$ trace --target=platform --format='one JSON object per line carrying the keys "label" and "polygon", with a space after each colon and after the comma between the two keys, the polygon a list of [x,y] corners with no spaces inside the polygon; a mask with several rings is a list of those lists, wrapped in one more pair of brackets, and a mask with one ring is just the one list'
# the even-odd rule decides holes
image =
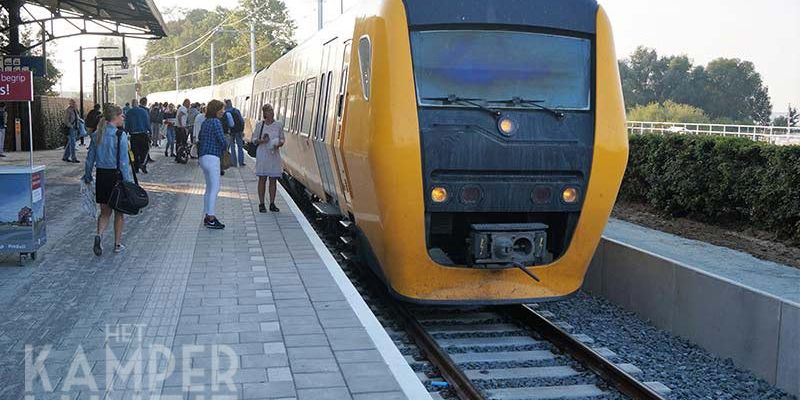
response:
{"label": "platform", "polygon": [[[255,180],[251,167],[232,169],[223,177],[217,215],[228,227],[221,232],[202,228],[203,176],[195,160],[184,166],[153,152],[156,161],[141,179],[151,198],[151,204],[142,215],[126,218],[123,253],[114,255],[111,229],[106,234],[103,257],[95,257],[91,250],[95,221],[81,212],[77,184],[84,165],[61,163],[59,151],[36,153],[37,163],[47,163],[49,239],[36,261],[19,268],[14,257],[0,257],[0,398],[109,398],[159,398],[330,399],[377,399],[430,398],[419,380],[329,254],[301,214],[282,192],[277,202],[281,213],[259,214]],[[115,364],[121,366],[114,379]]]}
{"label": "platform", "polygon": [[652,322],[655,326],[687,339],[724,358],[731,358],[737,366],[744,368],[793,395],[800,396],[800,318],[800,269],[758,259],[748,254],[730,249],[680,237],[622,221],[611,219],[585,278],[584,288]]}

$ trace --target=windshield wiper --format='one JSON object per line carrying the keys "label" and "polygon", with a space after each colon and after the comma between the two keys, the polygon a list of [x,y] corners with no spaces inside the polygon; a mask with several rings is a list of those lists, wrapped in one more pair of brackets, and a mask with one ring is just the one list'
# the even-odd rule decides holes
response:
{"label": "windshield wiper", "polygon": [[501,114],[501,112],[477,103],[479,101],[483,101],[483,99],[475,98],[462,98],[457,96],[453,94],[451,94],[446,97],[427,97],[421,98],[424,100],[439,101],[443,103],[458,104],[458,103],[463,104],[470,105],[477,108],[489,113],[495,117],[499,117]]}
{"label": "windshield wiper", "polygon": [[565,114],[562,112],[540,104],[541,103],[545,102],[545,100],[532,100],[526,99],[519,97],[515,97],[505,100],[491,100],[486,103],[500,103],[513,105],[532,106],[543,110],[548,112],[553,115],[556,119],[560,120],[564,118]]}

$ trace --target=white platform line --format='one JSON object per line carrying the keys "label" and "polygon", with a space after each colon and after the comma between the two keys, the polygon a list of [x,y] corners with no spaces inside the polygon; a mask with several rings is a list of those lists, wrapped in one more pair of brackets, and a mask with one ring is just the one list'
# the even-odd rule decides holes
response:
{"label": "white platform line", "polygon": [[278,191],[287,204],[345,297],[369,335],[383,359],[390,369],[405,395],[410,399],[433,399],[380,323],[339,265],[323,242],[318,236],[311,225],[283,187],[278,184]]}

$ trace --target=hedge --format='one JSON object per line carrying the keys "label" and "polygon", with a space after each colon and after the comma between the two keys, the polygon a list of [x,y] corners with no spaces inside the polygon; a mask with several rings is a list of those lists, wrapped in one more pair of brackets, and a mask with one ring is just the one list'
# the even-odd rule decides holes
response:
{"label": "hedge", "polygon": [[621,200],[643,203],[666,215],[677,217],[686,217],[703,222],[740,227],[747,226],[774,233],[778,239],[800,244],[800,146],[779,146],[737,138],[702,136],[642,134],[630,136],[630,156],[620,195]]}

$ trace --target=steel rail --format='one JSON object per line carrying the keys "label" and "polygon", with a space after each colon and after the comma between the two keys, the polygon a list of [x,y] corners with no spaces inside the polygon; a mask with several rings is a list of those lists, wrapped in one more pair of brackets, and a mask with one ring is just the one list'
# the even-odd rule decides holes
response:
{"label": "steel rail", "polygon": [[502,307],[506,313],[541,335],[548,341],[598,375],[620,392],[633,400],[665,400],[660,394],[645,384],[629,374],[582,342],[551,322],[526,304]]}
{"label": "steel rail", "polygon": [[395,314],[402,319],[403,325],[406,331],[417,346],[427,359],[438,369],[442,376],[448,383],[459,399],[464,400],[483,400],[485,398],[480,391],[458,366],[447,353],[440,347],[436,341],[405,306],[400,304],[395,300],[386,295],[386,302]]}

